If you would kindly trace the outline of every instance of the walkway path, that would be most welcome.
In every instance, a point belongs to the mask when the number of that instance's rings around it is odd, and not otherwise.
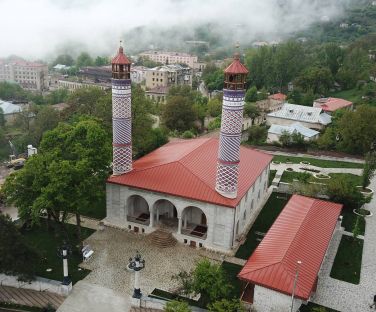
[[[41,292],[33,290],[17,288],[5,286],[0,286],[0,302],[6,302],[18,304],[27,306],[43,308],[50,304],[56,309],[63,303],[64,297],[48,292]]]
[[[362,312],[370,311],[369,305],[373,302],[373,297],[376,293],[376,217],[366,218],[366,228],[364,238],[364,243],[360,283],[357,285],[337,280],[329,277],[330,270],[335,256],[334,248],[330,248],[328,256],[328,261],[325,261],[322,274],[320,274],[318,290],[314,298],[314,302],[344,312]],[[375,214],[376,212],[376,199],[374,196],[372,201],[364,207],[370,210]],[[376,189],[376,176],[372,181],[370,187]],[[338,244],[340,238],[337,237]]]

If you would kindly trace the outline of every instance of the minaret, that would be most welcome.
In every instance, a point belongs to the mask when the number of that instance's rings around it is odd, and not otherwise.
[[[245,83],[248,72],[247,68],[240,62],[240,54],[235,52],[233,62],[224,71],[225,77],[223,95],[222,117],[221,124],[220,137],[216,178],[216,190],[223,196],[229,198],[236,198],[237,194],[239,169],[240,149],[242,127],[245,90]]]
[[[112,60],[112,109],[113,131],[113,175],[120,175],[128,172],[132,170],[132,141],[131,108],[131,91],[130,68],[131,63],[124,53],[121,41],[118,53]]]

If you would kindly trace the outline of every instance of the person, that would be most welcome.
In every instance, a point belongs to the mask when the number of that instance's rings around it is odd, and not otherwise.
[[[376,295],[374,295],[373,304],[369,306],[371,307],[369,308],[374,308],[376,311]]]

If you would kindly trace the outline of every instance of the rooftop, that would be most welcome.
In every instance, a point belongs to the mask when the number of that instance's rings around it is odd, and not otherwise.
[[[330,97],[328,98],[321,98],[314,101],[314,103],[320,105],[324,112],[325,111],[332,112],[336,110],[348,107],[352,105],[353,104],[351,101],[343,100],[345,99],[335,98]]]
[[[281,93],[275,93],[277,94],[273,94],[267,97],[270,99],[272,99],[280,101],[285,101],[287,97],[285,94]]]
[[[298,262],[302,262],[299,268],[299,278],[296,285],[295,296],[304,300],[308,300],[314,290],[318,274],[320,269],[341,211],[342,205],[326,201],[298,195],[293,195],[259,245],[244,266],[238,276],[242,280],[286,294],[291,296]]]
[[[238,194],[237,198],[233,199],[226,198],[220,195],[215,189],[215,183],[217,166],[218,148],[218,139],[210,138],[199,138],[201,139],[181,140],[171,142],[159,148],[147,155],[137,160],[133,164],[133,170],[129,173],[118,176],[111,176],[107,182],[162,193],[233,208],[236,207],[242,198],[249,189],[256,181],[259,176],[272,160],[272,156],[249,148],[240,147],[240,164],[238,190]]]
[[[280,110],[270,113],[266,116],[295,120],[300,122],[315,123],[319,123],[325,125],[331,123],[331,116],[323,112],[322,108],[314,107],[285,103]]]
[[[120,45],[118,52],[118,54],[113,58],[111,63],[113,64],[126,65],[131,64],[130,60],[127,57],[124,53],[123,51],[123,47],[121,46]]]
[[[276,124],[272,124],[267,133],[271,133],[279,135],[284,134],[282,133],[286,131],[291,134],[295,132],[297,132],[301,134],[306,137],[310,138],[315,136],[319,134],[319,132],[303,126],[303,125],[297,122],[289,126],[278,125]]]
[[[0,100],[0,107],[3,111],[4,115],[17,113],[22,111],[21,107],[10,102]]]

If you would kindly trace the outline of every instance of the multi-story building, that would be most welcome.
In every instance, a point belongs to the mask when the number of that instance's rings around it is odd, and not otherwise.
[[[139,84],[143,83],[146,79],[146,74],[149,69],[147,67],[141,66],[131,66],[131,73],[130,71],[131,81],[134,83]]]
[[[3,60],[0,60],[0,81],[9,81],[18,83],[21,87],[28,90],[43,91],[48,89],[48,66],[44,64],[32,62],[28,62],[23,60],[18,59],[16,60],[7,61]]]
[[[168,90],[171,86],[183,85],[187,85],[192,86],[192,81],[191,68],[176,64],[168,65],[160,66],[150,69],[146,71],[146,89],[147,87],[146,95],[150,98],[157,101],[161,102],[165,102],[166,97]]]
[[[105,83],[111,83],[111,66],[90,66],[86,67],[81,67],[78,73],[78,76],[82,78],[83,81],[98,83],[98,82]]]
[[[196,66],[193,64],[198,63],[198,58],[197,56],[186,53],[174,52],[152,51],[147,51],[139,54],[139,56],[147,57],[156,62],[159,62],[165,64],[185,64],[189,66],[190,68],[194,68]]]

